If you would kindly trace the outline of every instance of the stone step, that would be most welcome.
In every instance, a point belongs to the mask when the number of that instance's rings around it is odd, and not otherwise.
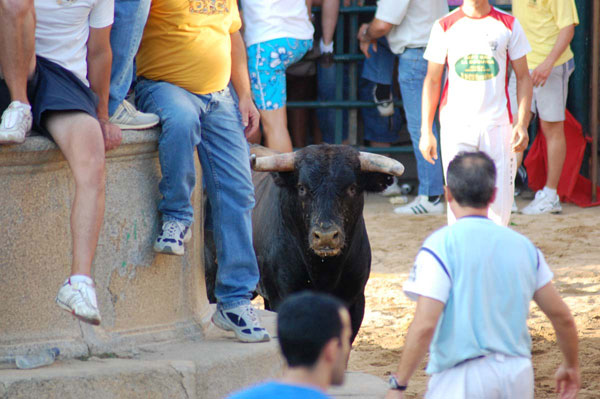
[[[106,354],[96,357],[63,360],[59,358],[52,366],[31,370],[19,370],[11,365],[0,365],[0,398],[70,399],[116,399],[191,398],[212,399],[222,398],[229,393],[255,383],[279,376],[283,369],[283,361],[279,354],[277,339],[267,343],[246,344],[238,342],[232,333],[224,332],[213,326],[206,328],[205,338],[201,340],[141,347],[132,350]],[[273,333],[275,313],[261,311],[261,317],[264,325]]]
[[[358,372],[346,372],[345,380],[343,385],[339,387],[332,387],[327,393],[336,399],[344,399],[348,398],[353,399],[380,399],[384,397],[388,389],[388,384],[379,378],[369,374]]]

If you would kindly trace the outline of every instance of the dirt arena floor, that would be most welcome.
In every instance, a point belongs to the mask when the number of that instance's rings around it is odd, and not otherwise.
[[[365,317],[350,358],[349,370],[365,372],[384,378],[395,369],[400,357],[408,327],[412,319],[415,305],[403,295],[401,287],[407,277],[418,249],[425,238],[436,229],[446,224],[446,216],[431,216],[427,217],[395,215],[392,211],[394,207],[387,199],[377,195],[370,195],[366,200],[365,217],[373,254],[372,271],[366,290],[367,303]],[[543,252],[555,275],[554,282],[575,316],[579,332],[582,387],[579,399],[600,399],[600,208],[584,209],[565,203],[562,215],[535,216],[513,215],[510,226],[529,237]],[[551,324],[536,306],[532,304],[529,325],[533,341],[533,362],[535,370],[535,399],[556,398],[553,375],[561,359]],[[424,372],[425,361],[410,382],[407,398],[422,398],[426,389],[427,377]],[[520,208],[527,204],[526,200],[519,198],[517,202]]]

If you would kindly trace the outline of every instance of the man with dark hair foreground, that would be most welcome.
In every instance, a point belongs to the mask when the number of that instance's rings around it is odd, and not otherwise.
[[[408,279],[403,288],[407,296],[417,301],[414,319],[409,329],[398,369],[390,378],[390,387],[386,399],[402,399],[409,380],[429,349],[429,360],[426,371],[432,374],[425,397],[431,399],[485,398],[490,399],[511,398],[534,399],[534,382],[531,358],[531,340],[527,326],[530,301],[533,299],[550,320],[556,333],[558,344],[563,354],[563,361],[555,375],[560,398],[575,398],[580,386],[577,331],[572,315],[551,282],[553,275],[539,250],[525,237],[506,227],[500,226],[487,218],[488,209],[495,196],[495,166],[490,157],[482,152],[458,153],[448,166],[445,195],[457,219],[455,224],[442,228],[427,238],[418,254]]]
[[[350,350],[350,342],[351,330],[349,313],[341,301],[327,294],[303,292],[288,297],[280,306],[278,312],[278,336],[282,353],[288,364],[288,368],[280,380],[265,383],[234,394],[229,399],[259,399],[280,398],[325,399],[330,398],[324,393],[330,385],[342,385]]]

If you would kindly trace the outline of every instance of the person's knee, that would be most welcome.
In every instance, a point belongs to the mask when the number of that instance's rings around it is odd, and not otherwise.
[[[34,0],[0,0],[0,8],[1,14],[8,18],[13,19],[21,19],[34,10]]]
[[[105,158],[104,143],[102,137],[102,133],[99,124],[94,120],[95,124],[90,121],[87,132],[91,135],[90,140],[86,140],[86,145],[80,147],[78,154],[72,165],[73,173],[78,187],[95,190],[99,192],[104,191],[105,183]]]

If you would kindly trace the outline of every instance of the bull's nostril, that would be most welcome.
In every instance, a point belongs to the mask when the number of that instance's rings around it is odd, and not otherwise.
[[[320,238],[321,238],[319,234],[315,232],[316,233],[313,233],[315,239],[320,240]]]
[[[338,239],[339,235],[338,231],[337,233],[336,231],[333,236],[334,241],[335,240]]]

